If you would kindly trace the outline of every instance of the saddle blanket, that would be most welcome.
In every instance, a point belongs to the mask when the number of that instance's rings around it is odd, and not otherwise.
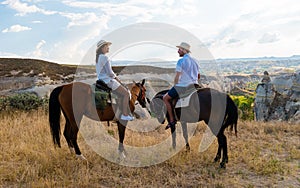
[[[194,91],[187,96],[179,99],[178,100],[175,106],[175,108],[188,107],[189,105],[190,100],[192,95],[196,92],[198,91],[196,90]]]
[[[116,102],[117,96],[115,94],[111,93],[108,92],[98,88],[97,88],[94,83],[92,86],[93,95],[95,103],[95,105],[97,109],[103,110],[108,106],[106,105],[112,104],[116,104]]]

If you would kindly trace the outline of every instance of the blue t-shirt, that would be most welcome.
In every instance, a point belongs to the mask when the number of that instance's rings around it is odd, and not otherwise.
[[[198,82],[199,67],[198,62],[197,60],[193,58],[187,53],[182,58],[178,60],[175,71],[178,72],[182,73],[181,74],[179,78],[178,83],[175,85],[178,86],[185,87],[191,84],[197,84]]]

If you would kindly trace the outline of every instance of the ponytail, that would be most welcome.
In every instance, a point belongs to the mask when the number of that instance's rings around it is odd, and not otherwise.
[[[97,48],[96,51],[96,65],[98,63],[98,59],[100,54],[104,54],[102,52],[102,48],[100,47],[101,48]]]

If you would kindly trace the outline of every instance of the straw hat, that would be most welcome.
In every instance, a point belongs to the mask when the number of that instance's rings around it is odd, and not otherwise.
[[[178,46],[175,47],[180,48],[181,48],[189,52],[191,52],[190,49],[190,45],[189,44],[185,42],[180,42],[182,43]]]
[[[108,44],[109,45],[113,44],[110,42],[108,42],[104,40],[100,40],[97,44],[97,49],[103,46],[104,45]]]

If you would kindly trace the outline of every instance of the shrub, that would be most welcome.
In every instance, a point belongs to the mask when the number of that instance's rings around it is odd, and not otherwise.
[[[10,96],[0,98],[0,111],[6,110],[23,110],[25,111],[37,109],[40,107],[47,109],[48,103],[48,97],[40,98],[34,94],[30,93],[19,93],[21,94],[17,94]]]
[[[244,120],[253,120],[254,118],[253,106],[254,102],[254,96],[244,96],[238,95],[240,96],[234,96],[232,95],[231,97],[237,106],[239,110],[239,117]]]

